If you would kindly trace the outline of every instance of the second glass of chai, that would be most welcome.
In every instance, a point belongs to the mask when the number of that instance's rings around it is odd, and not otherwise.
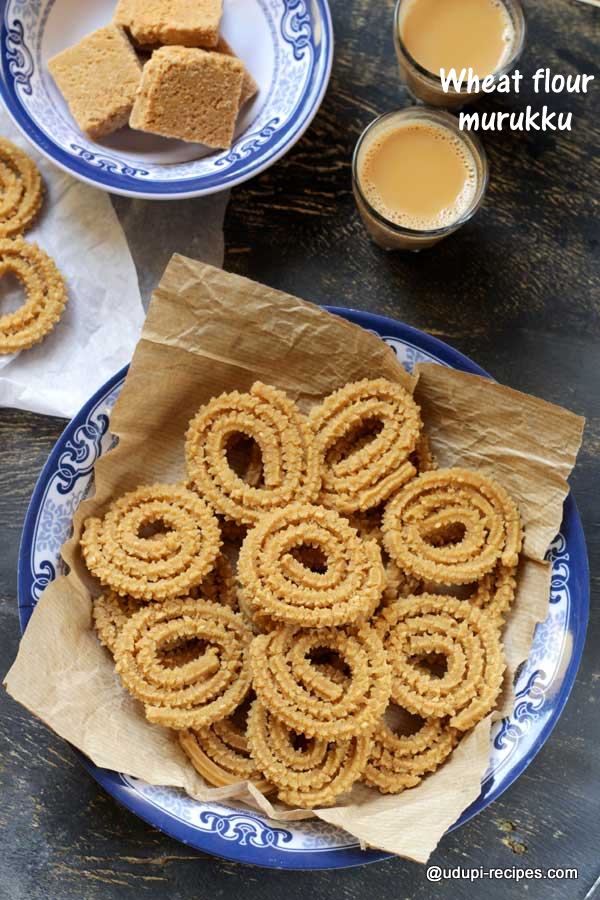
[[[455,116],[436,109],[414,106],[380,116],[369,125],[357,142],[352,163],[353,190],[359,211],[368,233],[379,246],[387,250],[403,249],[417,251],[431,246],[455,231],[475,214],[482,201],[488,184],[488,170],[485,152],[479,140],[469,132],[462,132]]]
[[[525,21],[520,0],[397,0],[394,19],[394,40],[401,76],[413,96],[427,104],[451,109],[461,107],[477,98],[477,91],[468,92],[465,80],[459,91],[453,86],[444,92],[439,70],[444,69],[447,74],[452,67],[459,75],[462,69],[470,70],[481,79],[492,74],[496,79],[506,74],[514,67],[523,49],[525,38]]]

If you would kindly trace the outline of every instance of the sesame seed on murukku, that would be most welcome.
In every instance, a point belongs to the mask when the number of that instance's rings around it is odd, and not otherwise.
[[[322,479],[322,487],[319,502],[342,513],[369,509],[384,501],[415,475],[416,470],[409,458],[416,448],[422,427],[419,408],[410,394],[398,384],[382,378],[371,380],[367,379],[347,385],[329,396],[317,407],[310,412],[309,423],[314,433]]]
[[[0,138],[0,238],[10,238],[21,234],[32,225],[41,207],[43,198],[43,184],[39,170],[33,160],[17,146],[5,138]]]
[[[147,720],[178,730],[203,728],[230,715],[242,703],[250,688],[250,677],[246,652],[251,636],[241,616],[226,607],[208,601],[186,598],[177,598],[161,604],[149,604],[133,615],[119,633],[114,649],[116,669],[126,689],[144,704]],[[165,659],[165,652],[177,648],[179,652],[189,644],[187,655],[174,660]]]
[[[217,397],[201,408],[190,423],[186,437],[186,456],[188,475],[196,490],[223,516],[239,523],[253,525],[263,513],[298,500],[311,501],[318,494],[320,479],[309,427],[296,406],[281,390],[256,382],[249,393],[234,392]],[[242,437],[254,441],[260,455],[260,477],[258,460],[252,457],[245,473],[238,473],[229,462],[227,454],[232,444],[236,445]]]
[[[88,568],[103,584],[123,596],[128,595],[140,600],[155,601],[181,596],[200,584],[213,567],[220,549],[220,530],[214,513],[195,493],[180,486],[163,484],[140,487],[122,496],[112,504],[103,518],[89,518],[85,521],[81,544],[83,556]]]
[[[347,520],[334,511],[318,506],[297,503],[264,515],[256,526],[248,532],[241,549],[238,562],[238,574],[244,599],[250,609],[277,621],[311,627],[351,624],[369,618],[378,606],[385,584],[385,576],[379,547],[375,541],[361,540]]]
[[[375,627],[383,642],[392,674],[391,697],[397,705],[424,718],[448,716],[450,725],[462,731],[468,730],[493,709],[501,690],[505,665],[497,620],[469,603],[450,596],[425,594],[399,600],[382,610],[375,623]],[[420,663],[422,658],[431,656],[444,658],[445,668],[441,673],[430,671]]]
[[[44,339],[60,319],[66,305],[68,296],[64,280],[53,260],[35,244],[29,243],[18,237],[14,239],[0,239],[0,278],[10,274],[14,275],[23,285],[26,297],[24,303],[14,312],[0,316],[0,354],[9,354],[27,349]]]
[[[385,548],[401,569],[421,579],[441,584],[470,584],[491,571],[499,561],[506,566],[517,565],[522,539],[520,517],[516,505],[502,487],[479,473],[461,468],[451,468],[423,473],[403,488],[387,503],[383,519],[383,535]]]
[[[248,741],[254,761],[269,781],[278,791],[278,798],[289,805],[301,808],[325,807],[333,805],[341,794],[345,794],[361,776],[366,766],[372,744],[372,736],[364,734],[334,741],[314,736],[309,738],[296,732],[274,716],[260,701],[255,700],[250,710],[248,724]]]

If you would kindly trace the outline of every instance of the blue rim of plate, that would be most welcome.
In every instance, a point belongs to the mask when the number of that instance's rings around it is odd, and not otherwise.
[[[242,157],[222,173],[177,181],[157,180],[142,182],[126,174],[114,171],[112,166],[91,167],[86,161],[67,152],[39,128],[19,100],[16,88],[18,77],[11,70],[14,60],[14,51],[7,52],[8,27],[4,18],[8,0],[0,0],[0,98],[13,121],[22,133],[41,153],[66,172],[91,185],[101,187],[110,192],[126,196],[150,199],[182,199],[203,196],[231,188],[259,174],[286,154],[306,131],[319,109],[328,86],[333,62],[334,44],[332,18],[327,0],[311,0],[320,14],[320,40],[313,43],[314,59],[304,97],[313,97],[309,106],[300,103],[285,125],[272,134],[268,133],[258,135],[260,142],[260,152],[253,164],[247,164],[247,157]],[[293,11],[303,0],[284,0]],[[244,140],[243,134],[237,144]],[[258,136],[250,134],[253,140]]]
[[[258,857],[252,842],[241,834],[237,840],[224,839],[218,829],[214,832],[197,831],[162,811],[131,789],[116,772],[99,768],[80,752],[76,751],[85,768],[109,794],[143,820],[177,840],[200,851],[237,862],[268,868],[311,870],[347,868],[390,859],[391,854],[377,850],[362,851],[357,847],[316,850],[312,853],[283,851],[274,846],[262,849]],[[558,693],[553,699],[551,713],[533,744],[511,769],[509,774],[496,789],[486,789],[485,779],[480,795],[449,830],[454,831],[488,806],[514,782],[535,757],[555,727],[572,689],[583,651],[589,611],[589,570],[586,545],[578,509],[570,493],[565,502],[561,532],[567,540],[572,564],[570,578],[574,578],[577,602],[570,605],[569,625],[573,635],[572,653]],[[123,380],[128,370],[127,365],[96,392],[67,426],[52,451],[38,479],[25,519],[19,553],[18,574],[19,617],[22,633],[26,627],[33,610],[31,602],[32,578],[28,563],[35,523],[48,478],[55,469],[65,443],[73,439],[75,431],[98,403]],[[461,353],[438,339],[410,326],[382,316],[342,307],[324,307],[330,312],[386,338],[399,340],[429,354],[449,366],[469,373],[491,378],[487,372]],[[260,818],[245,812],[244,817],[260,825]]]

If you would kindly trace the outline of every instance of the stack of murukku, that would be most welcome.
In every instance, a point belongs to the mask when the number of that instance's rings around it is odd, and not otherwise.
[[[64,281],[53,260],[35,244],[26,242],[22,236],[33,224],[42,206],[43,186],[41,176],[34,162],[22,151],[8,140],[0,138],[0,278],[12,274],[25,289],[26,300],[16,311],[0,316],[0,354],[8,354],[29,348],[46,337],[61,317],[67,300],[67,293]]]
[[[257,382],[248,393],[235,392],[212,399],[192,419],[185,440],[186,484],[142,486],[115,500],[102,517],[87,519],[81,541],[83,557],[103,588],[93,605],[93,621],[101,641],[112,653],[123,685],[143,704],[148,720],[174,729],[191,763],[212,786],[246,782],[290,805],[307,808],[332,805],[358,781],[389,794],[413,787],[447,759],[463,736],[496,707],[505,671],[501,634],[504,617],[514,597],[522,533],[517,506],[500,486],[482,474],[461,468],[437,469],[417,406],[405,388],[380,378],[353,383],[330,395],[306,417],[283,391]]]

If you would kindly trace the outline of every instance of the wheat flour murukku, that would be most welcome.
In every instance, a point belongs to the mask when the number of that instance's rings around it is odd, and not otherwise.
[[[369,759],[362,777],[363,782],[385,794],[397,794],[406,789],[416,786],[426,775],[436,770],[450,755],[458,742],[461,733],[448,724],[447,720],[433,717],[423,720],[418,730],[409,734],[398,734],[382,719],[373,736],[373,743]]]
[[[40,210],[43,198],[43,182],[39,171],[33,160],[17,146],[5,138],[0,138],[0,238],[10,238],[22,234],[32,225]]]
[[[342,513],[369,509],[384,501],[415,475],[416,470],[408,458],[415,451],[422,427],[419,408],[410,394],[399,385],[381,378],[349,384],[327,397],[322,404],[311,411],[309,423],[314,433],[322,475],[322,486],[319,502]]]
[[[247,717],[249,710],[249,702],[247,698],[241,706],[228,717],[199,730],[190,729],[178,732],[179,742],[198,773],[210,784],[216,787],[220,787],[243,781],[251,781],[264,795],[273,792],[273,786],[263,778],[263,774],[251,756],[247,736]]]
[[[332,628],[306,629],[288,626],[255,637],[250,648],[250,663],[254,689],[259,699],[274,715],[299,734],[331,740],[344,739],[361,734],[370,735],[387,706],[391,689],[391,673],[380,637],[369,625],[345,630]],[[338,661],[336,671],[342,675],[341,679],[332,674],[330,661],[324,669],[320,656],[324,652]]]
[[[116,669],[126,689],[144,704],[146,717],[152,722],[178,730],[203,728],[230,715],[242,703],[250,688],[250,677],[246,651],[252,636],[240,615],[221,605],[197,599],[178,598],[159,604],[149,604],[133,615],[119,632],[114,649]],[[178,649],[179,660],[165,660],[165,652]],[[187,644],[191,651],[181,656]]]
[[[190,423],[186,437],[186,458],[189,477],[198,492],[222,515],[239,523],[253,525],[263,513],[298,500],[311,501],[318,494],[320,479],[310,429],[294,403],[282,391],[256,381],[249,393],[234,392],[217,397],[201,408]],[[227,455],[231,442],[238,442],[241,436],[250,439],[256,444],[261,457],[259,481],[255,484],[248,482],[244,475],[256,482],[258,464],[255,459],[245,473],[238,473],[228,460]]]
[[[23,286],[26,296],[25,302],[14,312],[0,315],[0,354],[8,354],[28,349],[46,337],[60,319],[67,301],[67,291],[64,280],[53,260],[35,244],[26,242],[21,237],[11,239],[0,239],[0,278],[8,274],[14,275]]]
[[[468,730],[494,708],[501,689],[505,667],[499,629],[495,619],[469,603],[447,595],[422,594],[400,600],[382,610],[375,624],[376,629],[383,642],[392,672],[392,698],[397,705],[424,718],[448,716],[450,725],[462,731]],[[431,655],[445,658],[446,669],[440,675],[420,665],[422,658]]]
[[[383,520],[384,545],[387,551],[402,569],[421,579],[441,584],[468,584],[478,580],[493,569],[498,561],[507,566],[516,566],[521,547],[522,533],[518,509],[505,490],[489,478],[463,468],[451,468],[424,473],[400,490],[387,504]]]
[[[375,541],[363,541],[347,521],[334,511],[318,506],[295,503],[284,509],[265,514],[257,525],[249,531],[240,551],[237,572],[244,600],[252,610],[278,621],[312,627],[350,624],[370,617],[379,603],[385,583],[385,575],[381,559],[381,552]]]
[[[113,502],[103,519],[87,518],[80,544],[87,567],[102,583],[121,595],[128,595],[137,599],[157,601],[183,595],[201,583],[213,567],[220,549],[220,532],[216,518],[212,511],[195,493],[177,485],[157,484],[138,488]]]
[[[358,735],[345,740],[333,741],[317,737],[308,738],[304,735],[297,733],[276,717],[257,699],[252,705],[249,715],[247,733],[253,759],[271,784],[277,788],[279,799],[292,806],[302,808],[326,807],[334,804],[338,797],[349,790],[361,776],[365,768],[372,744],[371,735]]]

